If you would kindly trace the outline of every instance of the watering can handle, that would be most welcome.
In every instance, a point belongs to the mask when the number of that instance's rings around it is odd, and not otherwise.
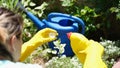
[[[78,22],[78,25],[79,23],[82,27],[81,33],[84,34],[85,32],[85,25],[82,19],[78,18],[79,17],[72,16],[68,14],[66,14],[54,12],[55,13],[50,13],[48,16],[48,21],[52,22],[51,18],[52,19],[54,17],[65,17],[73,19],[77,22]]]

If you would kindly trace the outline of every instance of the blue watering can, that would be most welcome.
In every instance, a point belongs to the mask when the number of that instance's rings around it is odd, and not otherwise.
[[[82,27],[81,32],[83,35],[85,31],[85,27],[84,23],[80,18],[73,16],[67,14],[59,13],[54,12],[49,14],[47,19],[43,19],[41,22],[38,18],[36,18],[32,15],[30,15],[32,14],[28,12],[27,14],[29,18],[33,21],[38,28],[38,29],[42,29],[47,27],[50,28],[57,30],[58,34],[59,34],[58,38],[60,39],[62,44],[65,43],[66,44],[65,48],[65,52],[62,54],[65,54],[67,56],[73,56],[74,54],[71,48],[69,39],[67,37],[66,33],[71,32],[78,32],[79,28],[80,27],[77,25],[81,25],[81,29]],[[50,44],[49,42],[50,48],[54,49],[54,46],[52,42]]]
[[[42,29],[47,28],[45,27],[51,28],[57,30],[57,31],[59,34],[58,38],[60,39],[62,44],[66,44],[65,48],[65,52],[62,54],[65,54],[67,56],[73,56],[74,54],[71,48],[69,39],[67,37],[66,33],[71,32],[78,32],[79,28],[79,25],[81,25],[81,29],[82,27],[81,32],[83,35],[85,31],[85,26],[83,21],[81,21],[83,20],[77,17],[73,16],[72,16],[68,14],[59,13],[55,12],[49,14],[47,19],[43,19],[42,21],[33,14],[32,13],[27,11],[27,10],[24,9],[24,7],[21,8],[26,12],[26,14],[33,22],[38,28],[39,30]],[[54,45],[53,42],[50,42],[49,44],[50,48],[54,49]]]

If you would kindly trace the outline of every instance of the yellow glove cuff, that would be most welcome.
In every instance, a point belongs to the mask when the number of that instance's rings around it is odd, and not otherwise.
[[[42,45],[43,44],[38,44],[34,43],[36,44],[27,42],[23,44],[22,47],[21,52],[21,56],[19,60],[22,61],[23,61],[34,51],[37,47]]]

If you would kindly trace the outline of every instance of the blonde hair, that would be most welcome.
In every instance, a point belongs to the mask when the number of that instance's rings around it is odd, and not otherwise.
[[[19,14],[15,13],[12,11],[3,7],[0,7],[0,55],[3,56],[3,54],[6,56],[7,56],[8,53],[8,56],[11,58],[12,61],[12,58],[9,52],[7,51],[6,47],[7,46],[6,43],[8,41],[10,40],[11,36],[15,35],[18,39],[21,39],[21,35],[22,35],[22,25],[23,25],[23,20],[22,17]],[[7,53],[6,55],[5,53]],[[5,52],[5,53],[2,52]]]

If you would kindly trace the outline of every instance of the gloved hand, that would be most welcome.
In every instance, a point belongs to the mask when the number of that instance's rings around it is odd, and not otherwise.
[[[71,33],[67,33],[67,35],[70,40],[71,47],[76,56],[78,57],[80,61],[83,65],[83,68],[107,68],[107,67],[103,61],[102,59],[102,55],[104,51],[104,47],[101,45],[99,44],[101,43],[96,42],[93,40],[89,40],[83,35],[79,33],[75,33],[69,32]]]
[[[89,40],[89,45],[86,49],[85,52],[86,53],[86,57],[84,63],[83,68],[107,68],[106,64],[103,62],[102,57],[104,51],[104,47],[101,45],[99,44],[101,43],[96,42],[93,40]]]
[[[55,40],[57,37],[56,36],[58,35],[57,31],[54,30],[49,28],[44,28],[46,29],[43,29],[39,31],[27,42],[22,45],[21,54],[20,61],[24,61],[36,48],[44,44],[45,43]]]

